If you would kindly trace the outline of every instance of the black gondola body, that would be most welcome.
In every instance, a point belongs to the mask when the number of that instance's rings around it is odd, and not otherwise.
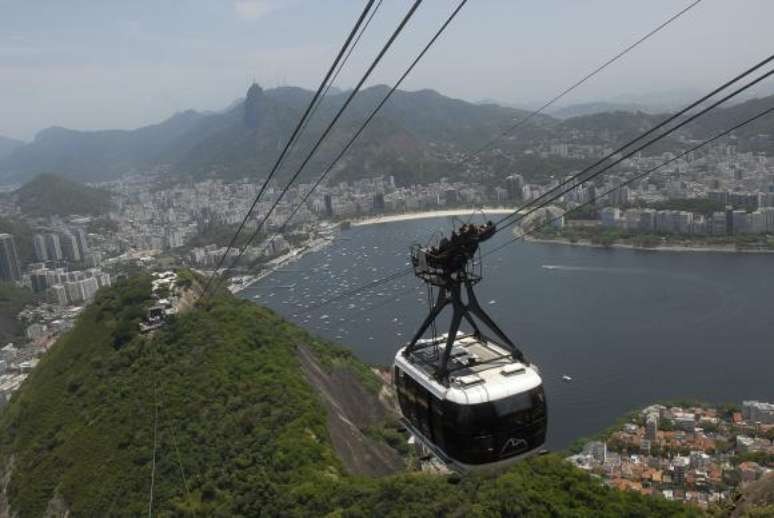
[[[396,356],[393,372],[400,408],[407,426],[415,437],[449,466],[462,470],[503,467],[539,451],[544,445],[547,425],[546,404],[541,377],[536,366],[513,361],[508,352],[492,342],[483,342],[471,335],[457,337],[450,367],[452,373],[445,384],[434,377],[439,359],[430,343],[409,357],[402,348]],[[438,341],[445,341],[447,336],[441,336]]]
[[[490,224],[479,227],[468,225],[436,248],[412,248],[412,261],[416,275],[432,286],[439,288],[438,297],[428,316],[409,344],[397,352],[393,369],[393,379],[405,424],[415,438],[451,468],[461,470],[499,469],[541,450],[545,441],[547,422],[546,400],[538,367],[526,360],[521,352],[480,307],[472,286],[482,278],[473,271],[473,261],[479,242],[491,237],[495,228]],[[449,333],[430,339],[420,338],[447,305],[453,308]],[[477,320],[491,330],[497,338],[486,337],[480,330]],[[467,335],[459,330],[463,318],[473,330]],[[468,299],[463,301],[463,286]]]

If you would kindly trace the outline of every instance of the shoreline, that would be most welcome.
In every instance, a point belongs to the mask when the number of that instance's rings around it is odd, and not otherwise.
[[[635,245],[620,243],[615,243],[611,245],[604,245],[594,244],[587,240],[580,240],[574,243],[564,239],[551,239],[527,237],[525,241],[544,244],[553,244],[567,246],[594,248],[610,248],[641,251],[666,252],[691,253],[714,253],[737,254],[774,254],[774,250],[753,250],[737,249],[731,245],[727,247],[715,246],[690,246],[674,245],[650,247],[644,247]]]
[[[331,237],[319,237],[308,242],[300,247],[292,249],[284,254],[274,258],[263,265],[264,268],[257,274],[246,276],[238,276],[234,277],[242,280],[237,284],[232,283],[227,287],[232,294],[237,294],[252,286],[252,285],[274,273],[282,267],[298,260],[308,253],[318,251],[332,243],[335,239],[335,235]]]
[[[526,237],[525,241],[535,243],[590,248],[634,250],[639,251],[683,253],[763,254],[774,254],[774,250],[754,250],[736,249],[733,245],[725,246],[696,246],[674,245],[646,247],[622,243],[616,243],[609,245],[594,244],[587,240],[580,240],[573,243],[566,239],[553,239]],[[231,284],[228,288],[232,293],[236,294],[250,287],[257,282],[269,276],[285,265],[294,262],[310,252],[317,251],[331,244],[338,236],[319,237],[264,264],[265,268],[260,273],[249,276],[237,276],[242,281],[237,284]],[[371,217],[349,222],[353,226],[365,226],[441,217],[464,216],[480,214],[509,214],[519,210],[515,208],[494,207],[486,207],[479,209],[456,209],[425,211]]]
[[[478,209],[454,209],[442,210],[422,211],[398,214],[369,217],[363,219],[350,221],[351,226],[361,226],[424,219],[439,217],[464,216],[475,215],[480,213],[489,214],[509,214],[519,210],[518,208],[494,207],[486,207]]]

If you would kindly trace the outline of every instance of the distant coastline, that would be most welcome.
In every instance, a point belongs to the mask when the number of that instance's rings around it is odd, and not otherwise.
[[[329,238],[317,238],[307,242],[299,247],[291,249],[287,252],[269,261],[261,266],[262,270],[258,273],[254,275],[236,276],[237,283],[232,282],[228,288],[232,294],[236,294],[250,287],[257,282],[269,276],[281,268],[300,259],[308,253],[318,251],[332,243],[336,239],[333,237]]]
[[[692,253],[723,253],[746,254],[773,254],[774,250],[738,249],[733,245],[723,246],[679,245],[675,244],[661,246],[647,247],[621,243],[615,243],[608,245],[595,244],[587,240],[579,240],[573,243],[567,239],[553,239],[526,237],[525,240],[536,243],[553,244],[568,246],[599,248],[612,248],[644,251]]]
[[[485,207],[478,209],[451,209],[413,212],[407,213],[369,217],[363,219],[350,221],[352,226],[359,226],[379,224],[430,218],[439,217],[464,216],[475,215],[480,213],[491,214],[509,214],[518,210],[518,208],[494,207]]]

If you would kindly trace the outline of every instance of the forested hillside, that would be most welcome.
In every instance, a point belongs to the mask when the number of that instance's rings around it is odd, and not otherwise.
[[[12,148],[4,159],[0,155],[0,183],[24,182],[39,173],[53,173],[70,178],[93,181],[117,179],[123,175],[153,171],[174,177],[218,177],[227,179],[266,176],[314,93],[293,86],[265,90],[253,83],[245,97],[221,112],[199,113],[189,109],[160,123],[132,130],[79,131],[55,127],[40,131],[32,143]],[[339,164],[332,177],[347,180],[378,175],[393,175],[400,184],[420,183],[464,175],[466,167],[458,163],[458,158],[471,153],[518,123],[528,112],[495,104],[477,104],[447,97],[430,89],[411,92],[397,90]],[[570,170],[579,166],[534,152],[557,142],[587,144],[619,145],[649,129],[669,115],[616,110],[616,104],[563,120],[544,115],[535,116],[473,162],[500,177],[516,171],[536,178],[558,168]],[[359,92],[307,167],[307,175],[317,175],[328,164],[388,91],[388,86],[376,85]],[[290,170],[298,166],[345,101],[350,92],[331,92],[320,104],[285,167]],[[679,132],[682,137],[704,137],[766,104],[765,98],[717,109]],[[768,151],[773,141],[769,132],[773,119],[769,117],[741,133],[741,148]],[[670,138],[648,151],[660,153],[680,146],[677,138]]]
[[[110,210],[111,206],[110,194],[106,191],[98,189],[58,176],[50,174],[42,174],[37,176],[14,193],[20,208],[27,217],[46,217],[54,215],[64,216],[72,214],[85,215],[101,215]]]
[[[553,455],[536,458],[494,478],[471,476],[461,478],[408,473],[376,478],[351,475],[336,455],[326,425],[326,408],[303,375],[297,347],[305,345],[326,369],[347,369],[367,387],[379,387],[371,372],[346,352],[322,342],[268,310],[224,294],[207,306],[183,314],[153,336],[138,335],[136,325],[149,301],[150,279],[141,275],[102,292],[79,319],[74,329],[54,346],[0,417],[0,465],[8,483],[0,498],[0,510],[23,518],[43,516],[47,511],[55,516],[134,516],[147,513],[154,460],[154,422],[156,426],[155,473],[152,502],[154,514],[213,516],[303,516],[333,514],[352,516],[489,516],[499,514],[545,516],[672,516],[700,514],[695,509],[660,500],[612,490]]]

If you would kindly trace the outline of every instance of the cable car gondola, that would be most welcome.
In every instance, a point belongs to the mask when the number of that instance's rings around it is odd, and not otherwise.
[[[411,257],[415,275],[439,290],[435,304],[411,341],[397,352],[393,369],[393,378],[404,423],[416,439],[450,467],[462,471],[501,468],[539,451],[544,444],[547,424],[546,401],[539,369],[524,358],[523,354],[483,310],[476,299],[472,286],[482,279],[474,270],[474,259],[479,243],[495,234],[495,226],[491,222],[485,225],[464,225],[448,239],[443,239],[437,247],[412,247]],[[449,332],[429,339],[421,337],[447,305],[452,305],[453,311]],[[485,325],[495,336],[490,338],[482,333],[476,320]],[[471,333],[460,332],[460,326],[463,319],[471,326]],[[462,297],[463,286],[466,293],[466,303]]]

